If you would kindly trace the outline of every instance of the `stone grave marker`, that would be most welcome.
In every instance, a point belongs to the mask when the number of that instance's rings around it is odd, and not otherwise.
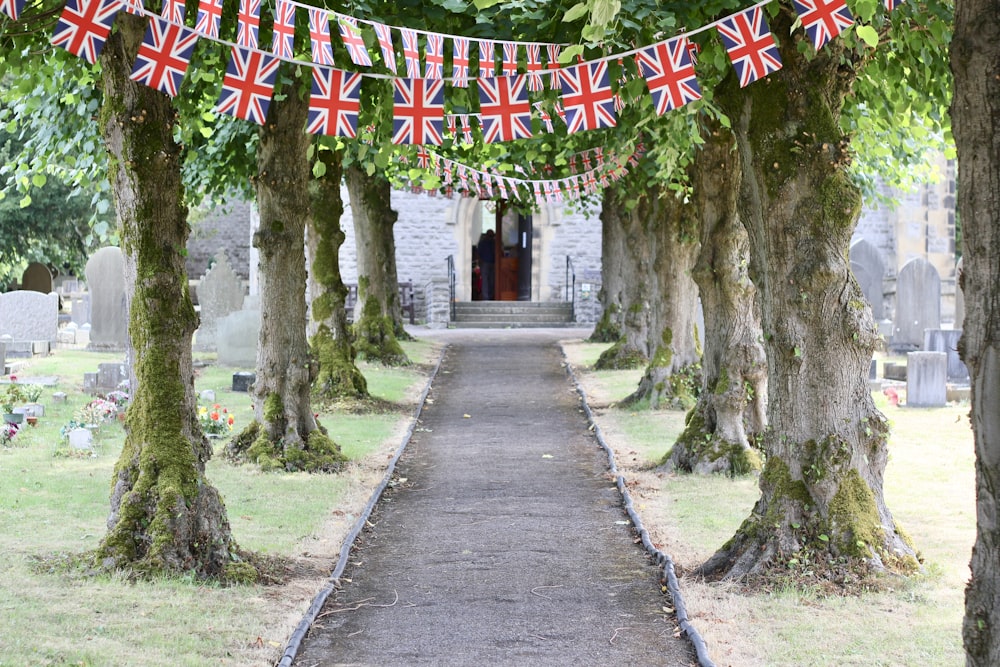
[[[962,330],[944,329],[926,329],[923,349],[927,351],[947,353],[947,380],[953,382],[969,382],[969,373],[967,368],[960,358],[958,351],[958,343],[962,334]]]
[[[33,291],[47,294],[53,291],[53,280],[51,272],[47,266],[39,262],[30,262],[22,274],[21,281],[21,289]]]
[[[885,273],[885,264],[880,251],[869,240],[861,239],[850,246],[849,256],[851,269],[871,306],[874,318],[878,320],[884,319],[884,297],[883,280]]]
[[[946,405],[947,399],[947,355],[943,352],[927,352],[920,351],[907,353],[907,391],[906,406],[911,407],[942,407]]]
[[[93,434],[89,429],[83,428],[76,428],[68,432],[69,445],[71,449],[78,450],[93,450]]]
[[[243,309],[229,314],[218,321],[216,335],[218,358],[218,365],[240,368],[255,368],[261,315],[257,298],[249,297],[245,299]]]
[[[920,257],[906,263],[900,271],[897,278],[897,302],[894,331],[890,345],[894,351],[908,351],[919,350],[924,341],[924,329],[940,329],[941,309],[941,282],[937,271],[933,265]]]
[[[215,262],[199,283],[197,290],[198,301],[200,306],[200,325],[195,336],[195,349],[201,351],[216,351],[216,336],[218,320],[241,309],[244,301],[244,292],[241,280],[232,268],[224,251],[220,251],[215,258]]]
[[[86,275],[90,296],[90,316],[89,321],[91,325],[89,349],[97,351],[123,351],[126,346],[128,333],[127,329],[128,317],[126,301],[125,266],[123,255],[118,247],[106,247],[99,250],[91,257],[86,266]]]
[[[17,290],[0,295],[0,334],[9,335],[13,344],[8,346],[7,351],[8,357],[19,351],[29,357],[34,350],[31,343],[44,341],[51,347],[55,346],[58,330],[58,295],[54,293],[45,294],[28,290]]]

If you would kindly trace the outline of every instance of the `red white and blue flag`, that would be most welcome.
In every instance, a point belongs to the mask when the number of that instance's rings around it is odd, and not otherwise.
[[[167,94],[171,97],[176,97],[189,64],[198,36],[194,31],[184,26],[171,23],[163,19],[152,17],[139,50],[131,75],[131,79]]]
[[[463,37],[453,37],[452,85],[455,87],[467,88],[468,86],[470,59],[470,39]]]
[[[413,30],[402,28],[400,30],[403,46],[403,52],[407,75],[410,79],[415,79],[420,77],[420,58],[417,33]]]
[[[240,4],[238,16],[237,44],[241,47],[252,49],[256,49],[258,45],[258,39],[260,19],[260,10],[261,4],[260,0],[240,0]]]
[[[407,79],[394,79],[393,135],[392,144],[425,144],[440,145],[443,140],[444,108],[444,80],[409,78]]]
[[[396,59],[392,41],[391,28],[384,24],[372,23],[380,48],[384,65],[394,74],[397,72]]]
[[[490,40],[479,40],[479,68],[480,70],[478,78],[493,78],[495,75],[495,43]]]
[[[224,113],[264,125],[274,86],[277,71],[281,61],[274,56],[258,51],[234,46],[222,85],[222,90],[216,110],[220,113]]]
[[[273,29],[272,52],[280,58],[293,59],[294,49],[295,19],[296,5],[290,0],[276,0],[275,14],[274,18]]]
[[[164,0],[162,8],[161,15],[165,20],[180,24],[184,24],[185,8],[185,3],[181,0]]]
[[[562,69],[562,103],[569,133],[617,126],[614,95],[612,90],[606,61],[590,62]]]
[[[502,46],[503,53],[502,64],[502,76],[513,76],[517,75],[518,63],[517,64],[518,54],[518,44],[515,42],[504,42]]]
[[[360,100],[360,89],[362,78],[361,73],[352,73],[333,68],[315,67],[313,71],[313,80],[307,127],[308,133],[356,138]]]
[[[429,33],[426,37],[425,62],[425,78],[430,78],[439,79],[443,78],[443,66],[444,60],[443,49],[444,35]]]
[[[547,60],[546,69],[551,71],[550,80],[550,88],[555,89],[559,89],[561,85],[560,81],[561,77],[561,67],[558,61],[561,49],[560,45],[550,44],[546,46],[547,54]]]
[[[309,9],[311,49],[313,62],[322,65],[333,65],[334,61],[329,26],[329,15],[326,10],[318,9]]]
[[[716,26],[740,80],[740,86],[744,87],[782,67],[778,48],[764,16],[762,7],[758,6],[722,20]]]
[[[338,16],[338,23],[342,39],[351,59],[354,64],[362,66],[370,67],[372,62],[365,45],[364,40],[358,28],[358,23],[356,18],[344,16]]]
[[[903,0],[884,0],[884,5],[888,11],[892,11],[900,4],[902,4]]]
[[[0,0],[0,11],[15,21],[19,20],[19,15],[25,4],[25,0]]]
[[[94,65],[110,32],[114,18],[123,6],[116,0],[68,0],[58,21],[51,41],[53,45],[62,47]]]
[[[508,141],[532,136],[531,123],[531,108],[527,94],[525,74],[511,77],[500,77],[478,80],[480,93],[480,114],[484,143]]]
[[[532,91],[539,91],[543,89],[542,75],[541,74],[542,68],[540,52],[542,47],[538,44],[528,44],[526,47],[526,68],[528,77],[528,88]]]
[[[198,10],[195,30],[202,33],[211,38],[218,38],[222,13],[222,4],[223,0],[200,0]]]
[[[648,47],[637,52],[636,59],[653,100],[656,113],[660,115],[702,97],[690,54],[687,37],[679,37],[673,40]]]
[[[811,41],[817,51],[829,41],[854,24],[854,18],[843,0],[793,0],[793,4]]]

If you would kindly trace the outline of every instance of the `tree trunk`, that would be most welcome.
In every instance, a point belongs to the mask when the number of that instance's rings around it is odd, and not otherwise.
[[[358,352],[363,358],[389,365],[404,365],[410,363],[397,340],[409,338],[403,329],[401,305],[399,301],[393,230],[398,214],[391,207],[391,185],[385,177],[379,173],[369,176],[359,165],[353,164],[347,168],[346,179],[354,223],[358,271],[358,299],[355,311],[355,344]]]
[[[265,470],[311,471],[334,472],[340,469],[344,459],[339,449],[315,419],[310,400],[311,383],[317,373],[307,340],[305,249],[305,227],[310,214],[308,192],[310,177],[307,155],[310,139],[304,130],[308,113],[308,100],[300,94],[303,85],[301,77],[286,85],[281,98],[276,97],[270,105],[266,124],[261,128],[257,159],[256,185],[260,224],[252,242],[259,251],[261,314],[255,381],[252,390],[255,421],[228,445],[230,457],[255,462]]]
[[[312,297],[312,319],[319,325],[311,341],[312,352],[319,364],[319,373],[313,388],[314,396],[321,400],[334,400],[342,398],[365,398],[369,396],[365,378],[355,364],[356,352],[353,345],[345,306],[348,289],[341,277],[338,252],[346,237],[339,224],[344,209],[341,192],[342,170],[342,153],[329,150],[318,150],[317,157],[325,166],[325,173],[311,181],[309,190],[312,207],[311,223],[308,232],[311,261]]]
[[[626,283],[625,260],[628,241],[625,235],[624,223],[619,219],[620,211],[614,209],[613,204],[616,199],[610,187],[603,198],[600,217],[602,224],[602,284],[598,297],[602,307],[602,313],[589,340],[596,343],[616,343],[623,335],[623,315],[625,311],[623,304]]]
[[[808,60],[797,52],[794,39],[781,40],[782,69],[740,91],[730,75],[717,97],[733,121],[743,174],[738,212],[750,235],[751,277],[760,293],[761,315],[768,365],[768,428],[763,439],[767,462],[759,480],[762,496],[733,538],[700,568],[704,575],[732,578],[763,573],[772,564],[787,576],[789,566],[807,563],[814,574],[843,582],[873,568],[911,572],[919,567],[913,549],[898,529],[883,497],[883,475],[887,459],[887,423],[873,403],[866,375],[878,335],[871,312],[847,263],[849,241],[861,208],[861,195],[846,173],[847,145],[838,124],[844,96],[850,93],[856,74],[842,40],[827,44],[819,54]],[[788,35],[794,20],[790,9],[783,6],[771,24],[774,35]]]
[[[168,96],[131,81],[129,77],[147,20],[122,13],[117,18],[118,30],[108,38],[101,56],[104,101],[101,112],[101,129],[110,158],[110,177],[126,263],[130,309],[129,327],[134,360],[125,444],[115,468],[108,531],[96,552],[102,566],[139,572],[195,572],[198,576],[224,579],[253,580],[257,575],[252,567],[239,561],[221,497],[203,474],[212,451],[197,422],[191,348],[197,317],[187,287],[183,250],[189,234],[181,180],[181,148],[173,139],[176,112]]]
[[[954,36],[951,43],[951,65],[954,75],[954,95],[951,114],[958,156],[958,213],[962,228],[963,260],[961,283],[966,305],[963,335],[960,344],[962,359],[969,368],[971,385],[971,416],[976,454],[977,532],[971,560],[971,578],[966,590],[963,636],[968,666],[983,667],[1000,664],[1000,525],[997,520],[1000,506],[1000,305],[997,298],[997,282],[1000,278],[1000,108],[996,105],[1000,97],[1000,5],[986,0],[960,0],[956,5]]]
[[[740,179],[734,138],[731,132],[717,124],[705,136],[705,142],[695,157],[692,167],[693,202],[701,223],[701,246],[693,277],[699,288],[705,323],[705,342],[702,360],[702,387],[697,403],[688,416],[685,429],[662,462],[667,469],[704,474],[712,473],[743,474],[761,469],[761,458],[750,445],[748,434],[761,434],[766,424],[766,357],[761,341],[760,317],[755,302],[755,288],[748,275],[748,238],[736,211]]]

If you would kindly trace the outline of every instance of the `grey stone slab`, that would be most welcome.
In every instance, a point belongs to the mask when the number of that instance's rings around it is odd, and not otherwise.
[[[894,332],[891,343],[892,348],[899,351],[919,350],[924,341],[924,329],[940,329],[941,319],[941,282],[937,271],[933,265],[920,257],[907,262],[900,271],[897,281],[897,302]]]
[[[947,402],[947,355],[943,352],[926,352],[920,351],[907,353],[907,391],[906,406],[911,407],[944,407]]]
[[[99,250],[91,257],[86,266],[86,275],[90,296],[90,316],[89,321],[91,325],[89,349],[103,351],[121,351],[125,349],[128,335],[128,317],[126,296],[125,263],[120,249],[116,247],[106,247]]]

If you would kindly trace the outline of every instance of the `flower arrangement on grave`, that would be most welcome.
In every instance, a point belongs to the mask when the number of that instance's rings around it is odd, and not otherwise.
[[[24,403],[26,399],[25,393],[22,385],[16,383],[16,376],[11,375],[11,382],[0,396],[0,406],[3,410],[4,414],[11,414],[16,404]]]
[[[233,415],[229,413],[227,409],[220,406],[220,404],[214,404],[210,409],[204,406],[198,407],[198,419],[204,433],[211,435],[221,435],[232,431],[235,421]]]
[[[5,423],[0,426],[0,446],[6,447],[10,446],[12,441],[19,431],[19,424]]]
[[[83,425],[99,425],[104,422],[114,420],[117,412],[117,407],[115,403],[104,398],[95,398],[76,412],[74,416],[74,421]]]
[[[116,390],[108,393],[104,398],[115,405],[119,409],[123,409],[127,407],[130,399],[129,395],[126,391],[120,390]]]
[[[25,401],[29,403],[37,403],[39,400],[43,392],[43,386],[36,384],[26,384],[22,386]]]

